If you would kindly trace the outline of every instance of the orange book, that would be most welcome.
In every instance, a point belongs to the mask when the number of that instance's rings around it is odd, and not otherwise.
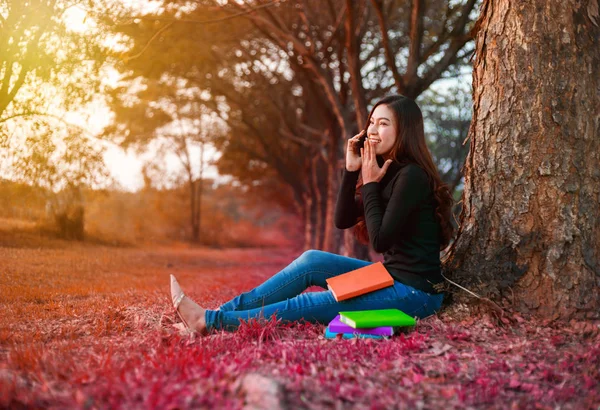
[[[381,261],[355,270],[327,279],[328,288],[332,293],[334,297],[338,302],[393,285],[394,281],[392,277],[387,271]]]

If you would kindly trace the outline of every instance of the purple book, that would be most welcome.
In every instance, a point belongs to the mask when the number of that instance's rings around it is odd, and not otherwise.
[[[345,324],[340,321],[340,315],[338,315],[329,323],[328,328],[330,332],[337,333],[353,333],[369,335],[376,335],[391,336],[394,334],[394,330],[392,326],[386,326],[371,328],[353,328]]]

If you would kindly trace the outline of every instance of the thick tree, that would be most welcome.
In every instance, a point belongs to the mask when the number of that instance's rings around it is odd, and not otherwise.
[[[446,265],[454,279],[499,299],[504,298],[517,309],[550,318],[600,318],[600,135],[600,33],[597,1],[487,1],[482,6],[476,43],[476,56],[473,73],[474,115],[469,134],[470,148],[465,169],[465,186],[459,236],[450,251]]]

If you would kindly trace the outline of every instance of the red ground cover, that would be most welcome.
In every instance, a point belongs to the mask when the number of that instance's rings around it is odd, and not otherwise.
[[[214,250],[179,248],[125,249],[54,242],[51,247],[0,247],[0,408],[242,408],[251,394],[243,376],[261,374],[282,389],[277,401],[284,408],[476,408],[597,409],[600,404],[600,339],[597,326],[586,324],[543,324],[514,315],[501,320],[461,305],[419,322],[416,328],[387,340],[324,340],[323,326],[304,323],[289,325],[251,321],[234,333],[219,332],[204,338],[180,334],[174,325],[177,321],[168,301],[168,273],[174,273],[188,294],[210,309],[254,286],[291,262],[298,252],[286,250]]]

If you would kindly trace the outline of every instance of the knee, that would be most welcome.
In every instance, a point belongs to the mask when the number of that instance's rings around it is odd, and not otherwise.
[[[298,263],[302,264],[306,264],[311,263],[315,261],[321,256],[322,256],[325,252],[318,250],[311,249],[302,253],[296,260]]]

